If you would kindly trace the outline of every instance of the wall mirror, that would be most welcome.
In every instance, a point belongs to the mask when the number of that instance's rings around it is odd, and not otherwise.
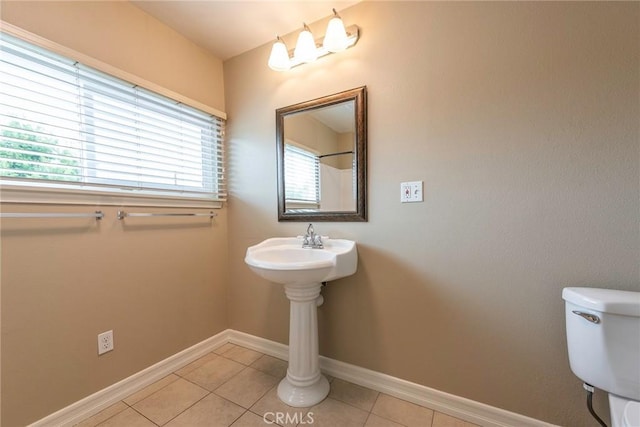
[[[320,98],[277,109],[276,114],[278,187],[278,221],[366,221],[366,177],[367,116],[366,87],[360,87]]]

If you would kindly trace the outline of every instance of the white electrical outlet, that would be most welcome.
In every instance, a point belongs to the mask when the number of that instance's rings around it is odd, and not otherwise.
[[[423,181],[415,181],[413,182],[405,182],[401,183],[401,203],[422,202],[423,200]]]
[[[98,355],[100,355],[113,350],[114,348],[113,331],[109,330],[98,335]]]

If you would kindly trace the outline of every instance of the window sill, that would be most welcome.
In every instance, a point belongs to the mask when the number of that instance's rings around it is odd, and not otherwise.
[[[78,205],[103,206],[167,207],[219,209],[223,207],[223,201],[158,195],[147,195],[91,191],[85,191],[62,189],[24,187],[13,185],[0,185],[0,203],[35,204]]]

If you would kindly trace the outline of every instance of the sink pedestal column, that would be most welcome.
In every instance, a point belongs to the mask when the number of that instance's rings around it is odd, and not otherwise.
[[[330,386],[326,378],[320,373],[319,364],[318,332],[317,317],[317,300],[320,294],[321,283],[300,285],[285,285],[285,292],[290,302],[289,364],[286,377],[280,382],[277,391],[278,397],[289,406],[298,407],[310,407],[320,402],[328,395]]]

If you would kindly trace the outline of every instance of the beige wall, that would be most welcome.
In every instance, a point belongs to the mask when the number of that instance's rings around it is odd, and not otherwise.
[[[126,1],[3,1],[0,8],[0,16],[2,20],[99,60],[221,111],[225,111],[222,62],[203,49]]]
[[[2,427],[24,426],[158,362],[227,328],[226,296],[227,272],[227,209],[217,210],[218,216],[211,222],[207,219],[135,219],[120,221],[116,219],[117,206],[49,206],[2,204],[4,212],[89,212],[101,208],[107,216],[100,222],[91,219],[3,220],[1,224],[2,366]],[[7,2],[2,1],[2,19],[215,108],[224,109],[221,62],[125,2],[75,2],[71,3]],[[97,334],[110,329],[114,331],[115,351],[97,357]],[[129,208],[144,211],[163,211],[158,208]]]
[[[226,295],[226,217],[224,210],[212,223],[207,219],[130,219],[120,222],[116,217],[117,207],[101,207],[106,216],[101,222],[90,219],[2,220],[2,425],[6,427],[26,425],[154,364],[227,328]],[[95,207],[74,208],[2,205],[3,212],[91,212]],[[107,330],[114,330],[115,351],[97,357],[97,335]],[[162,209],[136,209],[158,213]]]
[[[580,381],[570,372],[566,353],[562,287],[583,285],[638,290],[640,246],[639,224],[640,3],[403,2],[363,2],[340,13],[347,23],[361,26],[361,39],[354,48],[282,74],[267,69],[268,44],[224,63],[226,104],[229,117],[231,199],[229,205],[230,327],[284,343],[288,340],[288,303],[280,287],[257,278],[243,263],[245,248],[267,237],[302,234],[305,223],[277,223],[274,112],[277,108],[363,85],[368,87],[369,222],[365,223],[317,223],[316,232],[358,241],[359,272],[324,288],[325,302],[319,310],[320,348],[323,355],[546,421],[572,427],[591,424]],[[399,204],[399,183],[410,180],[425,181],[425,203]],[[607,414],[603,392],[596,399],[599,412]],[[323,34],[324,27],[316,23],[311,29]]]

